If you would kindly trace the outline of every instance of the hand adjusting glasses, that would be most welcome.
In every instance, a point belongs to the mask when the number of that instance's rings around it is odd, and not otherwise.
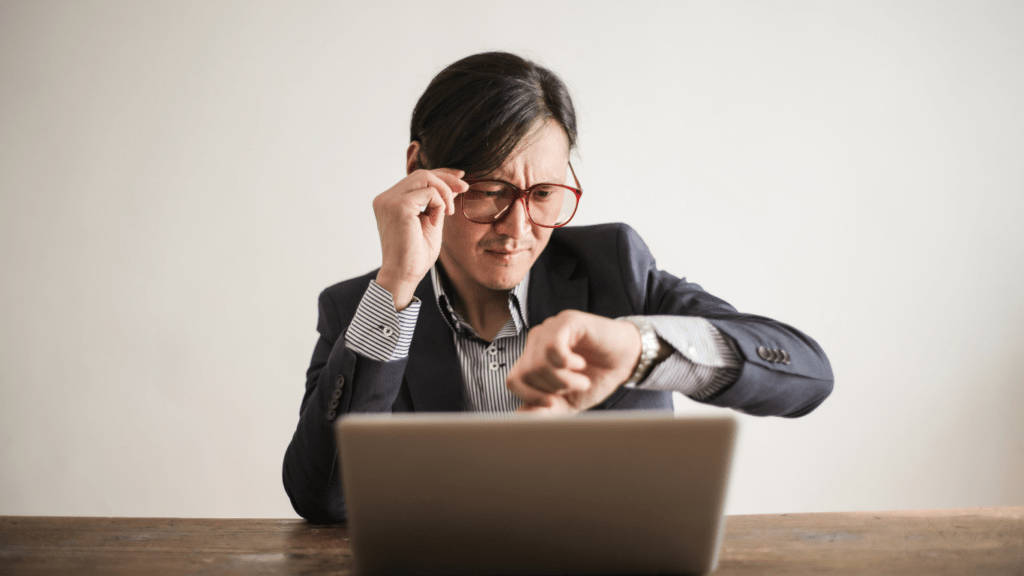
[[[582,192],[578,180],[570,163],[569,168],[572,173],[576,188],[560,184],[540,183],[523,190],[504,180],[464,178],[469,187],[468,191],[460,194],[463,213],[472,223],[488,224],[500,221],[508,216],[514,203],[523,197],[528,218],[533,223],[542,227],[555,228],[563,226],[569,222],[575,214]]]

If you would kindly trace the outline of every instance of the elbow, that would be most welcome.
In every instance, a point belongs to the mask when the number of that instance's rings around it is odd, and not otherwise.
[[[283,486],[295,512],[301,517],[313,524],[334,524],[346,522],[347,517],[346,509],[338,475],[334,473],[328,483],[319,489],[308,482],[301,482],[301,472],[292,470],[286,457],[283,467],[282,474]]]
[[[793,409],[781,415],[788,418],[796,418],[809,414],[819,406],[831,395],[834,385],[834,374],[829,361],[823,350],[816,343],[811,340],[813,347],[817,353],[816,357],[817,361],[806,377],[800,379],[797,387],[801,392],[799,396],[801,400]]]
[[[743,413],[755,416],[778,416],[792,418],[803,416],[815,410],[831,393],[833,386],[833,379],[831,373],[812,376],[791,374],[773,370],[748,361],[744,367],[739,379],[731,386],[704,402],[713,405],[735,409]]]
[[[807,415],[813,411],[825,401],[831,393],[833,389],[834,381],[830,374],[828,379],[814,380],[804,383],[806,390],[806,395],[804,401],[792,411],[782,414],[783,417],[790,418],[795,418]]]

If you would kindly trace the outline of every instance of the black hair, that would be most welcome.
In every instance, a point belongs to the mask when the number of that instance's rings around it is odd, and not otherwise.
[[[575,147],[577,134],[575,111],[567,88],[560,78],[548,69],[513,54],[502,52],[488,52],[470,56],[451,64],[434,77],[414,108],[411,124],[411,140],[420,142],[421,152],[418,162],[421,168],[449,167],[463,170],[470,175],[482,175],[500,167],[521,141],[543,120],[552,119],[560,125],[567,137],[570,151]]]

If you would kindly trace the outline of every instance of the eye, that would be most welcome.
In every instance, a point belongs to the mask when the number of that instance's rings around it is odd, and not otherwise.
[[[541,187],[534,189],[532,193],[532,199],[537,201],[544,200],[556,195],[561,189],[554,186],[541,186]]]
[[[471,185],[467,193],[478,198],[483,198],[496,199],[511,194],[509,186],[500,182],[476,182]]]

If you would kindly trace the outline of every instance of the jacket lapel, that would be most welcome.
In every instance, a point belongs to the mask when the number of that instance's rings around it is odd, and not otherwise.
[[[527,314],[530,328],[537,326],[546,319],[564,310],[587,310],[588,281],[576,257],[549,244],[548,248],[543,252],[531,270]]]
[[[429,273],[417,288],[415,294],[422,302],[410,350],[405,376],[415,412],[455,412],[463,410],[461,370],[451,331],[441,315],[430,279]]]
[[[571,253],[553,250],[553,245],[549,247],[536,262],[531,274],[530,292],[528,296],[529,318],[530,328],[535,327],[546,319],[564,310],[573,310],[588,311],[588,280],[578,259]],[[620,387],[602,402],[591,409],[606,409],[611,407],[630,391]]]

